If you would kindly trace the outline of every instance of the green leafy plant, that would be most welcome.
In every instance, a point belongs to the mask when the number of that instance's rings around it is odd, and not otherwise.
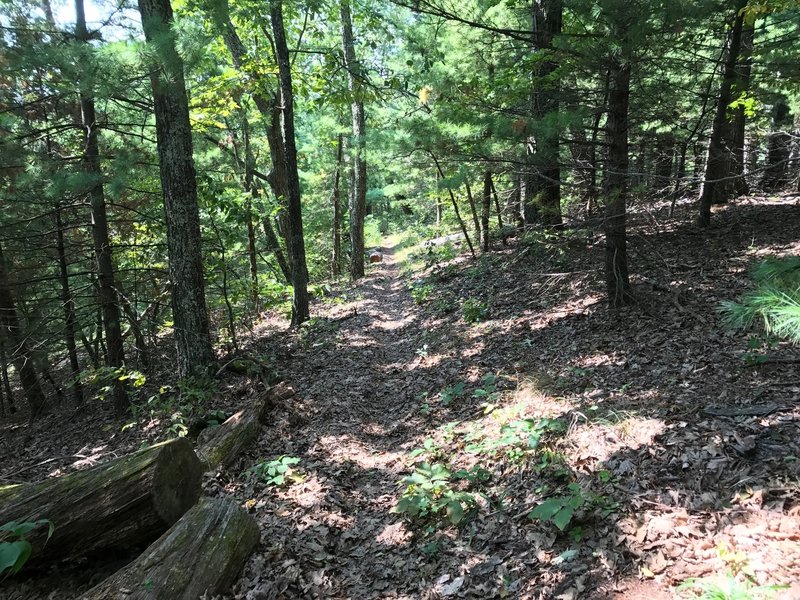
[[[48,532],[46,542],[50,540],[55,528],[49,520],[43,519],[33,522],[8,522],[0,526],[0,575],[6,576],[15,574],[21,570],[30,557],[32,550],[31,544],[27,541],[26,536],[34,529],[41,526],[48,526]]]
[[[82,384],[87,387],[95,389],[95,398],[101,401],[105,401],[108,396],[112,393],[114,385],[118,382],[125,382],[130,385],[135,389],[142,388],[146,382],[146,376],[141,372],[134,370],[128,370],[123,367],[118,368],[110,367],[98,367],[84,370],[78,376]]]
[[[415,282],[410,288],[412,298],[416,304],[421,305],[429,302],[435,290],[434,286],[429,283]]]
[[[752,278],[755,283],[755,289],[744,296],[740,302],[725,301],[721,305],[725,326],[733,330],[744,330],[758,324],[766,335],[788,340],[795,344],[800,343],[800,257],[771,258],[759,264],[752,272]]]
[[[682,597],[700,600],[768,600],[775,597],[778,592],[787,587],[778,585],[768,586],[758,586],[746,578],[737,577],[732,571],[723,576],[715,576],[698,579],[688,579],[676,588]]]
[[[451,524],[456,525],[462,522],[465,517],[469,512],[477,507],[476,497],[471,493],[453,489],[452,481],[457,478],[445,465],[425,462],[417,466],[412,473],[398,482],[405,487],[398,503],[391,511],[392,513],[407,514],[414,518],[422,518],[445,515]],[[479,477],[478,473],[473,473],[473,477]],[[468,471],[463,475],[466,479]]]
[[[486,320],[489,315],[489,307],[487,303],[477,298],[467,298],[462,305],[462,316],[465,322],[472,324]]]
[[[572,521],[577,511],[583,509],[599,509],[603,517],[607,517],[618,505],[607,497],[582,490],[579,484],[572,483],[567,486],[568,493],[564,495],[547,499],[537,506],[528,514],[528,518],[533,520],[548,521],[555,525],[560,531],[564,531]]]
[[[464,382],[459,382],[454,385],[444,388],[440,393],[440,400],[443,406],[447,406],[452,403],[456,399],[465,396],[465,388],[466,386]]]
[[[268,461],[263,461],[249,468],[246,472],[269,485],[273,485],[278,487],[282,486],[288,481],[298,482],[303,478],[292,467],[300,463],[300,458],[287,456],[283,455],[276,459]]]
[[[507,456],[513,460],[520,460],[526,453],[537,449],[543,436],[549,433],[562,433],[567,430],[563,420],[543,418],[544,419],[520,419],[511,421],[503,425],[500,430],[499,437],[482,437],[477,441],[471,443],[466,446],[466,452],[495,455],[500,451],[505,451]]]

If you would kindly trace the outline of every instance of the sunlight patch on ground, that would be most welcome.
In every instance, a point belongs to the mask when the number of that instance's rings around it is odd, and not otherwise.
[[[624,357],[620,356],[616,353],[598,353],[583,356],[571,361],[574,366],[585,368],[592,368],[605,365],[613,365],[617,366],[624,365],[625,361]]]
[[[329,488],[323,484],[316,475],[308,475],[305,480],[288,488],[284,494],[286,498],[291,500],[299,506],[307,508],[323,505]]]
[[[377,454],[364,444],[349,434],[325,436],[320,438],[315,450],[319,452],[325,452],[331,462],[342,464],[351,463],[364,470],[377,469],[385,469],[387,464],[392,464],[403,459],[405,453],[399,452],[382,451]],[[375,436],[386,435],[386,433],[380,425],[374,424],[365,424],[361,429],[364,433]]]
[[[376,320],[368,329],[377,329],[385,331],[394,331],[402,329],[410,325],[414,322],[415,318],[412,314],[399,319],[379,321]]]
[[[412,532],[408,530],[404,521],[391,524],[387,524],[379,534],[375,538],[377,543],[389,546],[402,546],[408,544],[413,536]]]

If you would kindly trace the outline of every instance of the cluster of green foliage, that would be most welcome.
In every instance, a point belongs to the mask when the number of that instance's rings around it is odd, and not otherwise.
[[[246,474],[271,486],[280,487],[289,482],[296,482],[302,480],[302,475],[297,472],[293,467],[301,462],[301,458],[282,455],[275,459],[262,461],[247,469]]]
[[[27,562],[31,555],[32,547],[25,537],[37,527],[48,527],[47,541],[51,537],[55,529],[54,524],[44,519],[33,522],[10,522],[0,525],[0,575],[7,576],[18,573]]]
[[[756,288],[749,292],[738,302],[725,301],[721,304],[725,323],[730,329],[745,330],[757,325],[767,338],[772,337],[783,338],[796,344],[800,342],[800,257],[772,258],[762,262],[753,270],[752,277]]]

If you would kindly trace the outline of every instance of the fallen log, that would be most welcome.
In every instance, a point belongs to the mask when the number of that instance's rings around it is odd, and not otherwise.
[[[160,538],[152,544],[133,562],[84,594],[80,600],[191,600],[226,592],[234,582],[260,537],[259,529],[253,518],[240,506],[228,500],[203,498]]]
[[[125,550],[151,542],[178,520],[198,499],[201,489],[202,467],[188,440],[182,438],[162,443],[93,468],[36,483],[0,487],[0,524],[11,521],[26,522],[47,519],[54,525],[55,531],[46,545],[47,527],[38,527],[26,537],[34,548],[26,569],[40,565],[46,561],[70,560],[110,549]]]
[[[286,384],[282,383],[271,388],[251,406],[237,412],[217,427],[206,429],[201,432],[198,439],[198,448],[197,453],[206,472],[215,470],[220,467],[229,465],[242,449],[258,437],[260,426],[264,421],[267,412],[275,403],[285,400],[294,395],[294,390]]]

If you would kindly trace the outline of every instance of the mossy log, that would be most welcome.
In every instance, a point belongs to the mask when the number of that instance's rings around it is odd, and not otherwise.
[[[10,486],[0,490],[0,524],[10,521],[24,522],[47,519],[56,527],[52,537],[45,545],[47,527],[38,527],[27,536],[34,549],[26,570],[48,561],[69,560],[111,549],[125,550],[151,542],[164,532],[195,504],[201,492],[202,467],[188,439],[176,439],[156,445],[96,467],[36,483]]]
[[[203,498],[160,538],[148,547],[136,560],[84,594],[80,600],[192,600],[226,592],[233,583],[259,540],[259,529],[253,518],[238,505],[228,500]]]
[[[264,421],[268,410],[278,402],[283,401],[294,395],[294,389],[282,383],[272,387],[252,405],[236,413],[217,427],[207,429],[202,431],[198,439],[198,455],[203,464],[205,471],[212,471],[220,467],[229,465],[242,449],[257,438],[261,425]]]

